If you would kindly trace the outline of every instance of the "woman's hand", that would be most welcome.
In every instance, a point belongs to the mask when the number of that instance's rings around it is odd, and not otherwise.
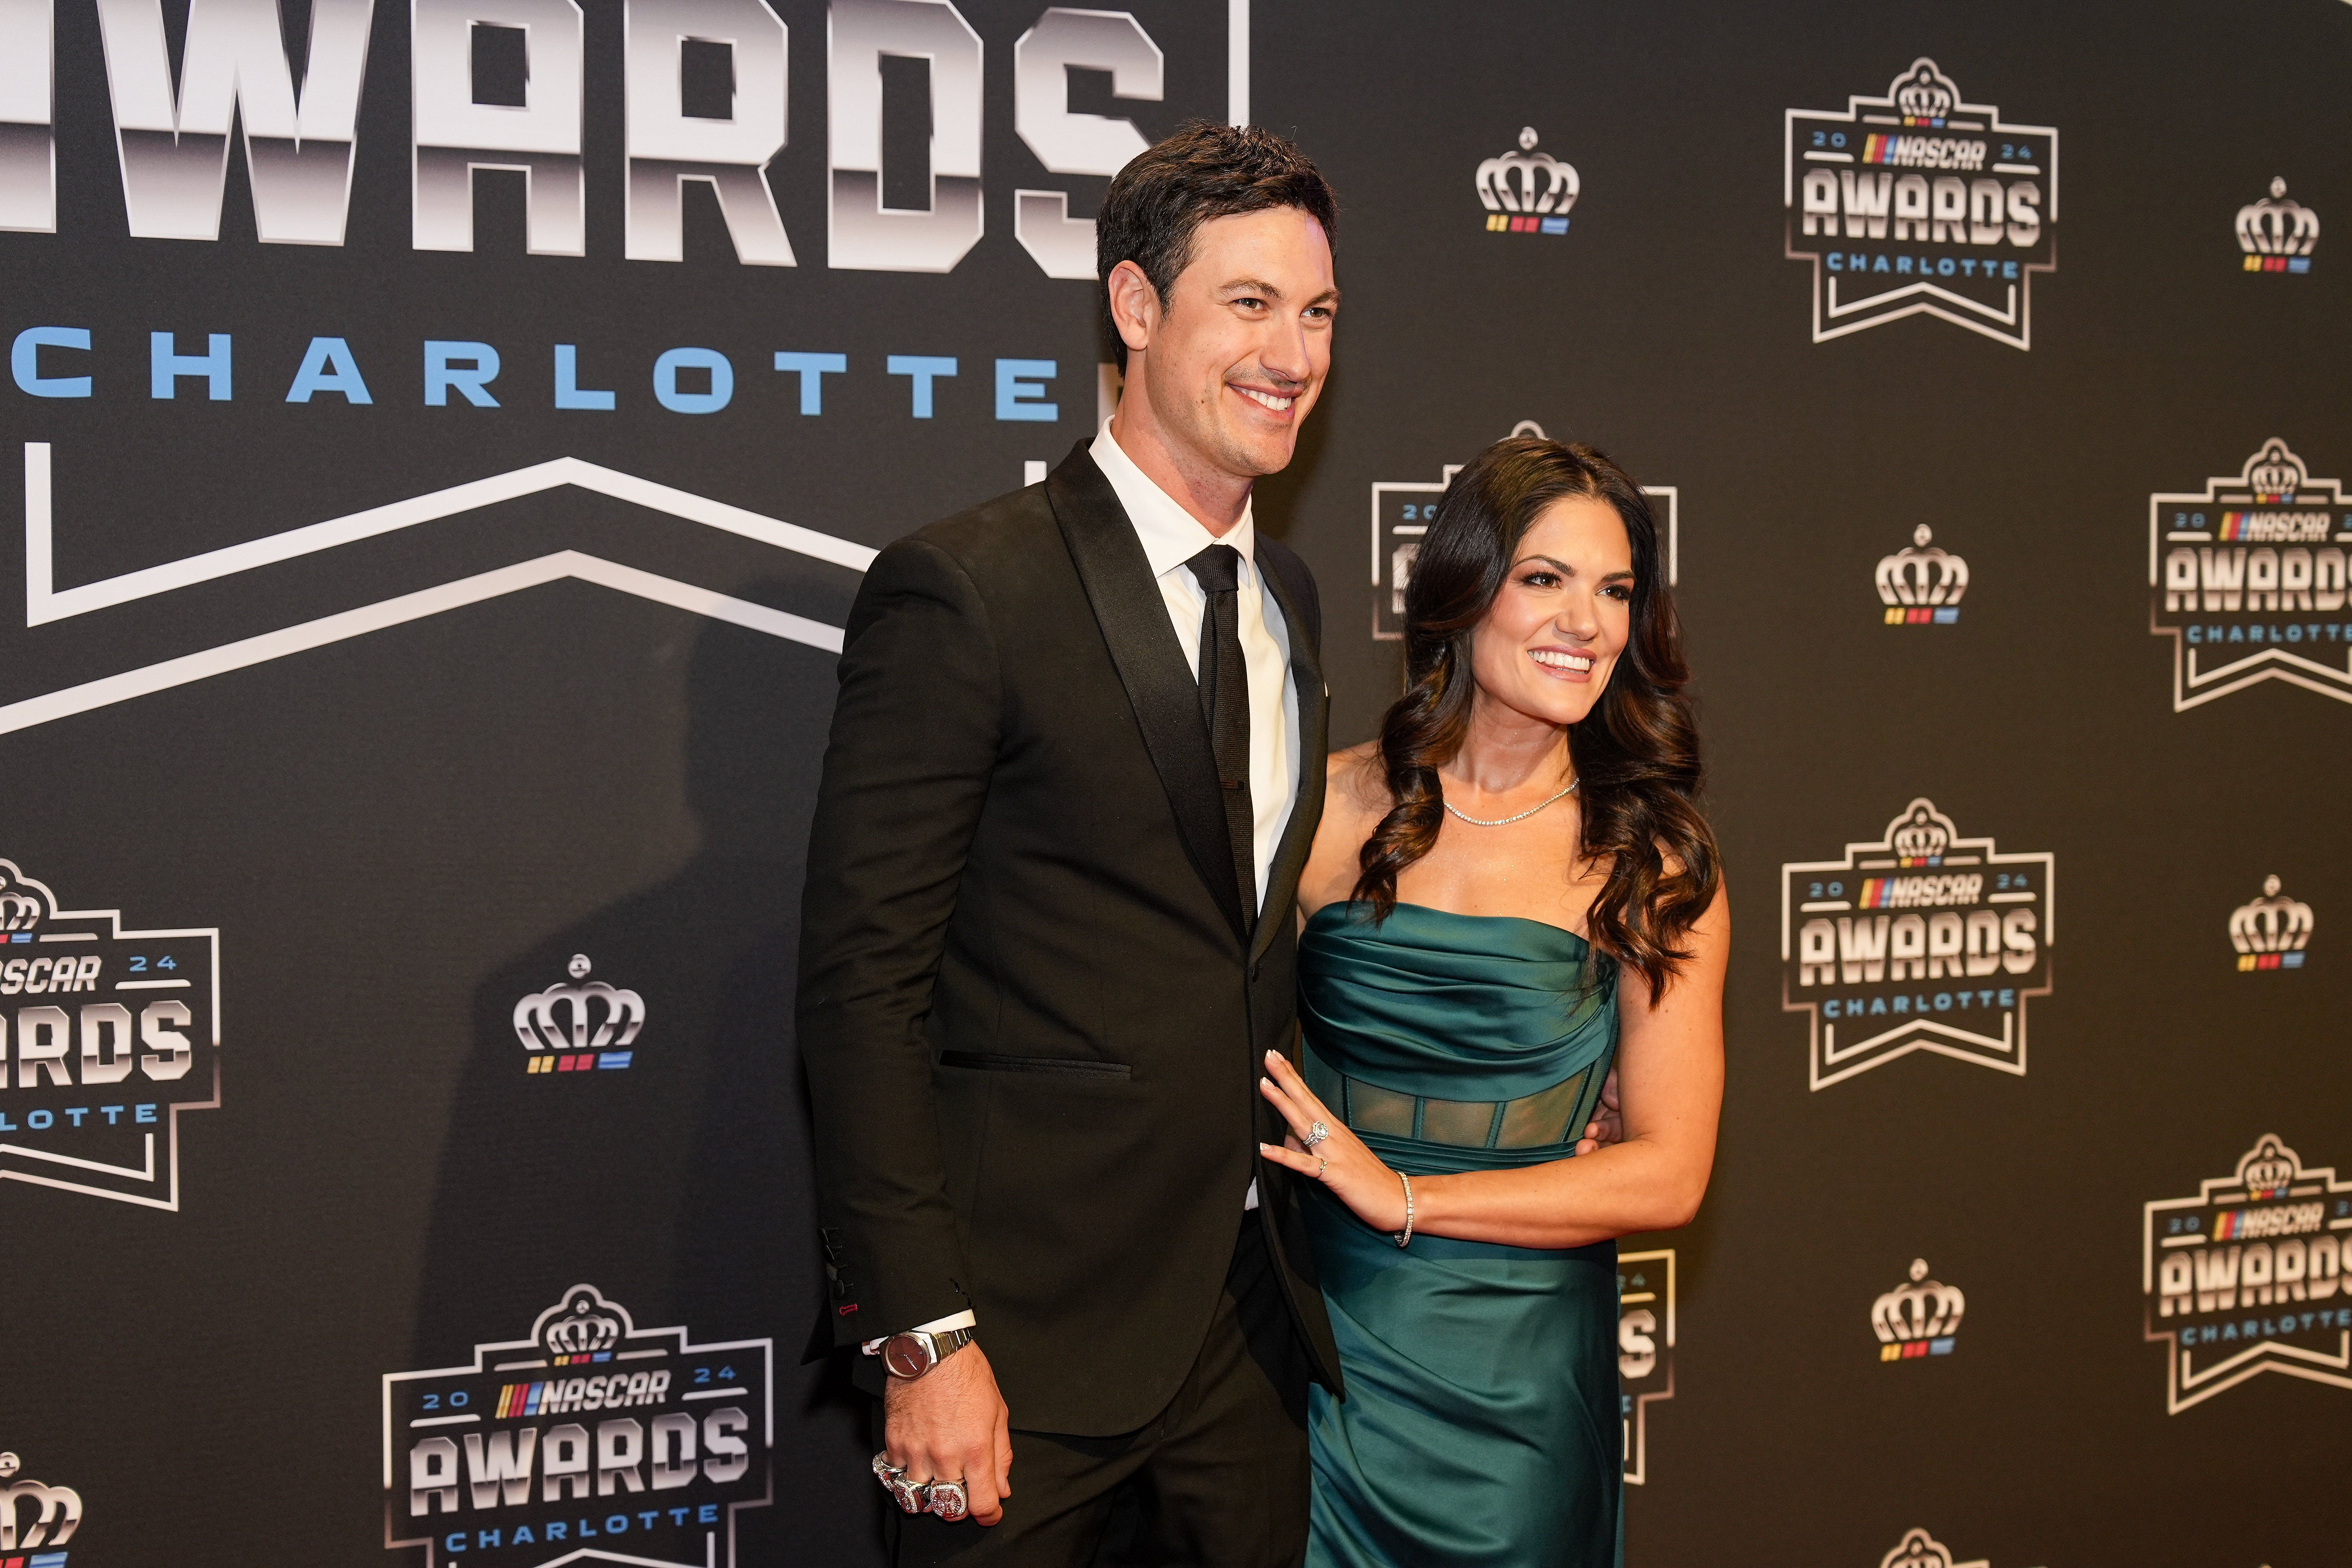
[[[1617,1068],[1612,1064],[1603,1084],[1594,1113],[1575,1150],[1578,1156],[1593,1153],[1602,1147],[1623,1142],[1623,1131]]]
[[[1401,1177],[1371,1152],[1338,1115],[1328,1110],[1308,1089],[1293,1065],[1278,1052],[1268,1050],[1265,1058],[1268,1076],[1261,1078],[1260,1091],[1281,1115],[1291,1131],[1282,1146],[1259,1144],[1263,1156],[1310,1179],[1318,1179],[1370,1226],[1391,1233],[1402,1231],[1407,1206]],[[1328,1133],[1310,1152],[1304,1147],[1307,1138],[1318,1121]]]

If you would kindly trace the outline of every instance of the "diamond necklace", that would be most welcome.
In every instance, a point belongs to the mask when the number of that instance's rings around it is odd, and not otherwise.
[[[1580,779],[1549,798],[1517,814],[1498,819],[1484,820],[1472,817],[1460,811],[1450,803],[1442,801],[1445,811],[1468,825],[1483,827],[1493,827],[1509,825],[1535,815],[1564,796],[1575,792],[1580,783]]]

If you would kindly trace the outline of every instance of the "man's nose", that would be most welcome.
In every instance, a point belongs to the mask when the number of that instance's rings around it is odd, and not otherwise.
[[[1295,318],[1276,323],[1262,344],[1258,358],[1261,367],[1271,376],[1293,384],[1304,384],[1311,373],[1312,363],[1305,324]]]

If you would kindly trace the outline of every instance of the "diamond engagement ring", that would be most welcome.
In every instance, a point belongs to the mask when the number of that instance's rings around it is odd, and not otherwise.
[[[961,1481],[937,1480],[925,1489],[925,1500],[922,1510],[937,1516],[944,1521],[951,1523],[964,1519],[969,1511],[969,1500],[965,1484]]]
[[[1318,1120],[1313,1122],[1303,1142],[1303,1147],[1310,1152],[1330,1136],[1330,1131],[1326,1123]]]

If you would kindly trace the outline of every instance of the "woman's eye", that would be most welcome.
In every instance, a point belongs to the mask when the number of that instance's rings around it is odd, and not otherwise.
[[[1528,574],[1520,579],[1523,584],[1535,587],[1549,587],[1557,585],[1559,580],[1556,575],[1549,573],[1537,572]]]
[[[1603,590],[1607,595],[1621,602],[1629,602],[1632,595],[1632,588],[1627,584],[1613,584]]]

